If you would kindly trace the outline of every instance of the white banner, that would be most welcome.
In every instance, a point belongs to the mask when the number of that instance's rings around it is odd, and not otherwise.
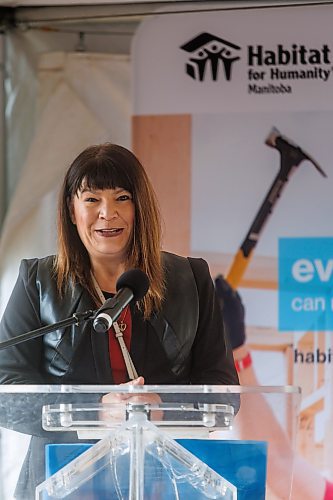
[[[333,5],[184,13],[154,16],[140,26],[133,45],[134,103],[133,135],[135,148],[153,180],[161,205],[166,227],[165,248],[179,253],[203,256],[208,260],[213,276],[220,272],[226,275],[238,250],[242,251],[248,232],[255,244],[254,256],[241,279],[239,290],[246,308],[247,341],[253,360],[251,378],[241,373],[242,384],[301,385],[303,392],[299,446],[296,454],[293,498],[323,500],[326,486],[325,477],[333,481],[332,400],[332,310],[325,307],[330,304],[333,286],[333,233],[332,229],[333,197],[332,131],[333,127]],[[250,231],[251,225],[260,219],[259,209],[267,195],[266,203],[277,200],[267,214],[263,232]],[[286,283],[295,289],[293,298],[282,294]],[[264,143],[274,127],[277,142]],[[266,498],[282,498],[274,481],[269,485],[277,495]],[[276,479],[284,472],[274,463]],[[287,313],[288,301],[296,307]],[[280,259],[283,253],[288,265]]]

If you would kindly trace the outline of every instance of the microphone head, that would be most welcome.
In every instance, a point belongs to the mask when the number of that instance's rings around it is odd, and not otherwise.
[[[136,301],[141,300],[146,294],[148,290],[150,285],[148,276],[142,270],[138,269],[131,269],[122,274],[119,278],[116,284],[116,290],[118,291],[123,288],[128,288],[132,291],[133,295],[133,299]]]

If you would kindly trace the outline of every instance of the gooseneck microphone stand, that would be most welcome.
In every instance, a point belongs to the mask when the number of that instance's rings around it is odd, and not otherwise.
[[[74,324],[78,326],[82,323],[94,318],[97,311],[89,310],[85,312],[78,312],[74,313],[71,317],[49,325],[39,328],[35,330],[24,333],[6,341],[0,342],[0,350],[4,349],[23,342],[33,339],[37,337],[42,336],[53,331],[70,326]]]

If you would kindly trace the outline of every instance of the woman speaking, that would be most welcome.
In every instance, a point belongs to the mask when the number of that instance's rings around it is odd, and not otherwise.
[[[206,261],[200,259],[183,257],[161,251],[161,227],[159,209],[153,189],[145,171],[139,161],[129,150],[117,145],[108,143],[88,147],[73,162],[66,173],[60,195],[58,210],[58,251],[56,256],[22,261],[17,281],[2,319],[0,330],[0,341],[7,341],[18,335],[67,318],[75,313],[98,308],[116,292],[116,283],[123,273],[133,268],[142,270],[149,279],[149,290],[142,299],[127,306],[105,334],[94,332],[92,321],[58,330],[0,351],[0,382],[8,384],[119,384],[135,379],[134,383],[159,384],[239,384],[232,353],[225,334],[220,309]],[[128,370],[127,350],[134,370]],[[119,338],[125,345],[125,360],[119,342]]]

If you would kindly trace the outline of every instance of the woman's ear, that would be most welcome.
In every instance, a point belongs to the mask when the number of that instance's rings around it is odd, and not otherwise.
[[[75,225],[76,225],[76,222],[74,210],[74,205],[73,200],[68,200],[68,207],[70,218],[71,218],[71,222]]]

